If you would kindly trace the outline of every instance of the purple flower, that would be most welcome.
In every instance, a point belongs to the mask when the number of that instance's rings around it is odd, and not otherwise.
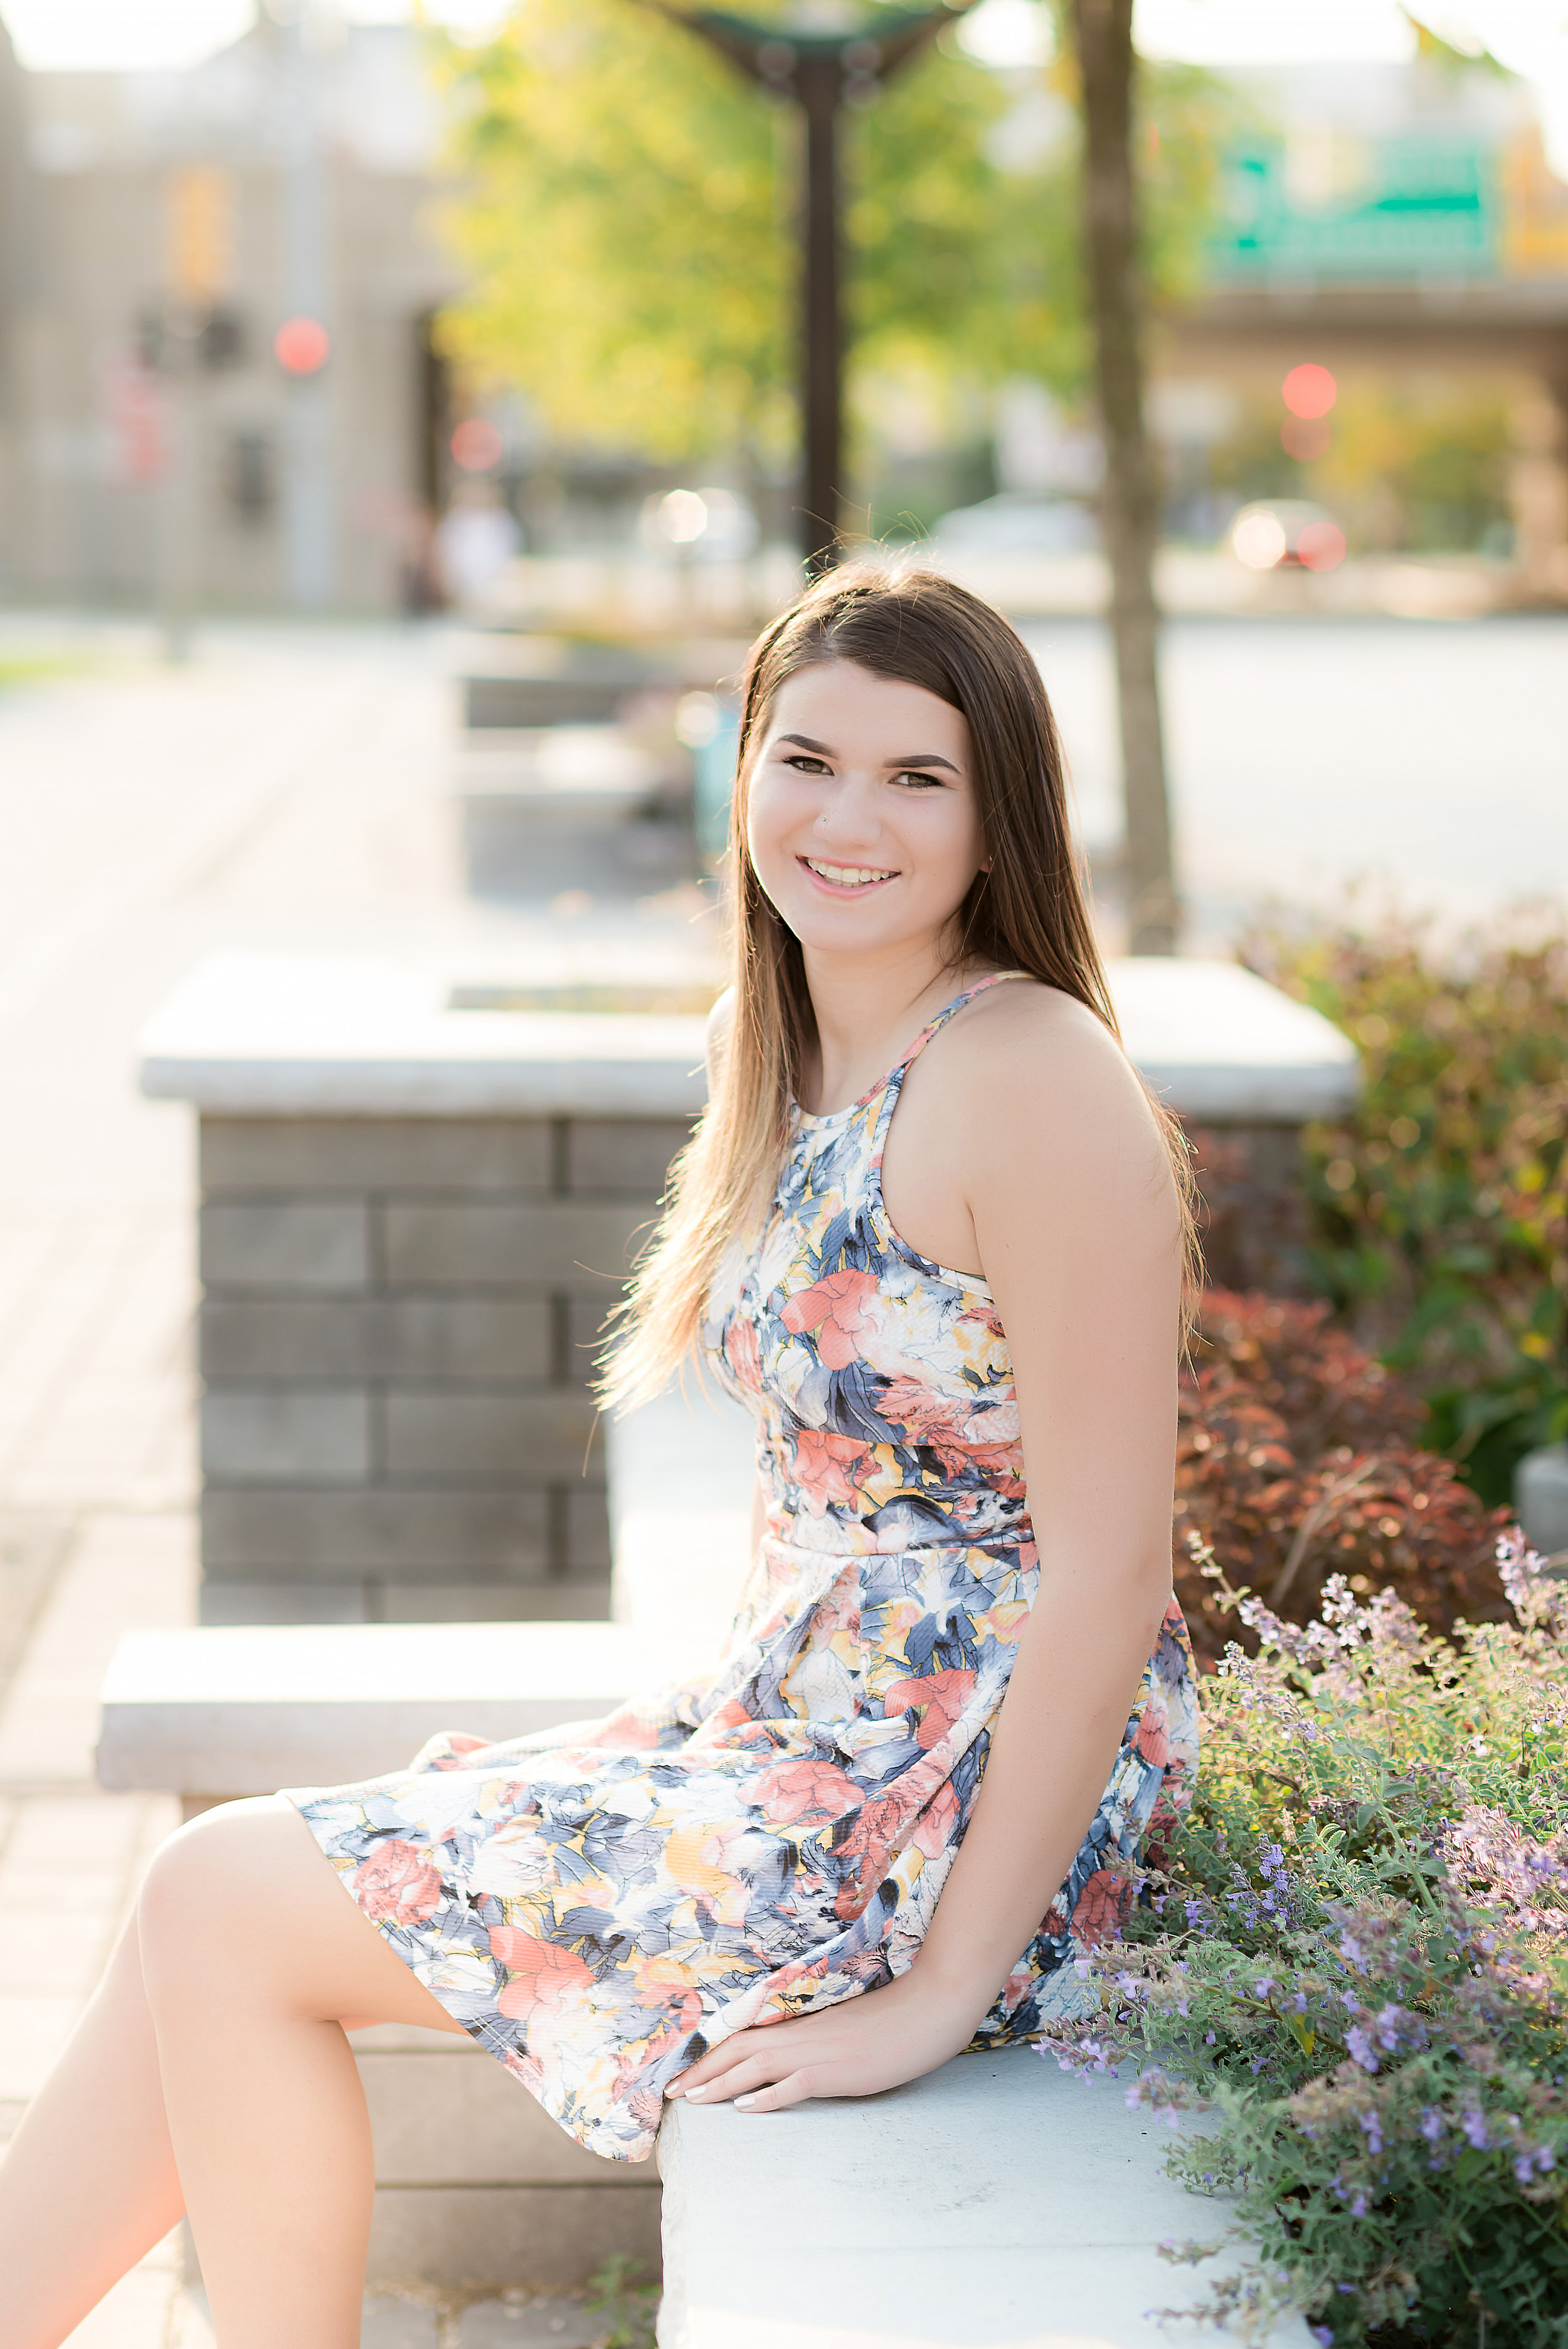
[[[1480,2150],[1488,2149],[1489,2138],[1485,2117],[1479,2110],[1471,2109],[1463,2115],[1460,2125],[1462,2131],[1471,2147]]]
[[[1319,2345],[1319,2349],[1332,2349],[1335,2336],[1331,2329],[1325,2325],[1312,2325],[1310,2329],[1314,2341]]]
[[[1383,2145],[1379,2116],[1373,2111],[1359,2116],[1358,2125],[1368,2139],[1369,2150],[1374,2153],[1382,2152]]]
[[[1358,2192],[1351,2204],[1351,2215],[1359,2218],[1367,2215],[1369,2206],[1367,2199],[1365,2193]]]
[[[1353,2026],[1346,2035],[1346,2046],[1353,2060],[1369,2074],[1376,2074],[1379,2068],[1378,2059],[1373,2049],[1369,2033],[1360,2026]]]
[[[1437,2107],[1423,2108],[1419,2125],[1421,2136],[1430,2143],[1435,2143],[1443,2133],[1445,2127],[1443,2116]]]
[[[1514,2164],[1515,2176],[1521,2186],[1528,2186],[1532,2181],[1533,2171],[1532,2158],[1527,2154],[1517,2158]]]

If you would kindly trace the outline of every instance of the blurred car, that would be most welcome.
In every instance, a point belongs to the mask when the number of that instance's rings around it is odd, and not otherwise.
[[[1260,573],[1294,568],[1320,573],[1335,570],[1346,555],[1346,533],[1324,508],[1306,501],[1266,500],[1246,504],[1234,517],[1227,537],[1231,551],[1246,568]]]
[[[951,511],[937,521],[933,535],[942,551],[956,554],[1033,554],[1055,555],[1083,553],[1099,545],[1099,535],[1095,517],[1086,505],[1068,499],[1050,499],[1018,492],[1003,492],[974,505]]]

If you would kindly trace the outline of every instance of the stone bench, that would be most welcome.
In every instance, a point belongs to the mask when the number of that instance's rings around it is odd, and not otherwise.
[[[746,645],[727,639],[692,639],[651,649],[541,636],[496,633],[471,637],[459,686],[462,721],[469,733],[501,729],[607,724],[650,694],[673,696],[688,688],[709,688],[716,680],[738,672],[746,657]]]
[[[1127,2110],[1114,2082],[1072,2082],[1025,2049],[957,2061],[892,2095],[753,2121],[727,2109],[673,2108],[661,2133],[665,2349],[917,2349],[945,2343],[1006,2344],[1009,2349],[1154,2349],[1161,2335],[1143,2312],[1191,2297],[1191,2277],[1157,2260],[1161,2239],[1212,2232],[1212,2212],[1161,2175],[1161,2129]],[[603,1712],[634,1688],[691,1670],[716,1651],[747,1564],[751,1469],[748,1419],[734,1405],[696,1394],[664,1396],[612,1429],[609,1459],[617,1620],[608,1623],[205,1629],[127,1637],[105,1682],[99,1773],[106,1785],[174,1788],[192,1811],[219,1795],[363,1775],[394,1765],[441,1726],[511,1736]],[[614,2251],[655,2264],[660,2245],[659,2178],[583,2153],[482,2053],[452,2035],[384,2025],[354,2037],[376,2136],[377,2184],[369,2272],[373,2284],[578,2285]],[[1305,2349],[1305,2330],[1284,2326],[1272,2349]]]
[[[692,828],[690,761],[684,750],[660,756],[632,733],[612,726],[562,726],[542,730],[494,729],[467,737],[452,765],[450,781],[469,895],[537,900],[579,887],[596,896],[634,896],[695,868],[696,842]]]
[[[1104,2075],[1081,2082],[1025,2047],[958,2057],[930,2075],[872,2099],[810,2103],[779,2115],[749,2117],[728,2107],[672,2106],[660,2131],[665,2290],[658,2324],[659,2349],[937,2349],[938,2344],[994,2344],[996,2349],[1234,2349],[1235,2336],[1204,2325],[1163,2329],[1150,2311],[1188,2306],[1224,2263],[1212,2260],[1194,2271],[1161,2260],[1160,2242],[1215,2236],[1219,2211],[1162,2174],[1167,2130],[1146,2112],[1129,2113],[1119,2083]],[[1258,2349],[1311,2349],[1306,2325],[1295,2319],[1276,2325]]]
[[[296,1785],[345,1783],[400,1765],[437,1730],[459,1728],[500,1740],[604,1714],[631,1692],[698,1671],[718,1652],[748,1561],[753,1468],[749,1418],[735,1405],[672,1396],[614,1425],[608,1444],[617,1564],[614,1621],[211,1627],[125,1635],[104,1682],[98,1773],[106,1788],[174,1791],[189,1817],[222,1800]],[[631,2168],[583,2152],[480,2050],[451,2033],[381,2025],[353,2036],[375,2136],[377,2182],[368,2272],[372,2285],[580,2287],[615,2252],[658,2268],[660,2185],[654,2164]]]
[[[341,1784],[398,1766],[436,1730],[461,1728],[498,1741],[603,1714],[634,1690],[698,1670],[717,1645],[624,1623],[536,1623],[210,1628],[126,1635],[104,1681],[98,1774],[106,1788],[173,1790],[188,1817],[227,1797],[270,1792],[284,1785]],[[657,2270],[660,2184],[652,2164],[632,2168],[585,2152],[558,2127],[500,2064],[464,2037],[388,2024],[353,2034],[376,2142],[377,2189],[368,2269],[370,2285],[579,2287],[616,2252]]]
[[[705,1094],[700,1017],[514,1009],[488,975],[341,961],[230,957],[203,968],[154,1021],[143,1040],[142,1089],[197,1106],[201,1164],[203,1621],[582,1618],[608,1611],[609,1546],[603,1448],[586,1382],[593,1340]],[[1131,1057],[1202,1141],[1199,1166],[1218,1215],[1208,1242],[1214,1277],[1235,1285],[1289,1286],[1297,1242],[1299,1127],[1347,1108],[1358,1080],[1354,1047],[1328,1022],[1233,965],[1161,959],[1114,963],[1109,973]],[[705,975],[694,956],[685,968],[606,969],[604,981],[690,986]]]

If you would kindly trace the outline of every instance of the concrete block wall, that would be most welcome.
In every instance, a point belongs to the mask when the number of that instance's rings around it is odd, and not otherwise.
[[[202,1619],[205,1622],[509,1619],[608,1613],[609,1542],[600,1434],[587,1385],[595,1338],[655,1210],[668,1163],[690,1130],[681,1119],[474,1117],[247,1117],[204,1113],[201,1119]]]
[[[384,2024],[352,2034],[375,2138],[377,2185],[368,2266],[371,2285],[579,2287],[615,2253],[631,2258],[656,2276],[660,2257],[660,2183],[654,2162],[630,2165],[588,2153],[554,2123],[500,2064],[464,2037]]]

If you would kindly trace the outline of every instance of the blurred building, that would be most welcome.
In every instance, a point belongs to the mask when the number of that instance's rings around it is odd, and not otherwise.
[[[1169,326],[1164,352],[1171,371],[1235,386],[1275,387],[1285,371],[1307,360],[1341,374],[1488,378],[1506,388],[1511,420],[1507,492],[1522,589],[1551,601],[1568,597],[1568,190],[1547,166],[1529,85],[1487,64],[1426,57],[1408,66],[1314,67],[1231,75],[1243,117],[1224,161],[1222,217],[1199,295]]]
[[[421,573],[441,491],[447,429],[443,372],[429,350],[428,318],[455,284],[431,227],[439,128],[417,30],[345,25],[324,8],[279,24],[264,14],[254,32],[196,68],[179,73],[24,73],[0,28],[0,595],[196,606],[385,610],[407,600]]]

